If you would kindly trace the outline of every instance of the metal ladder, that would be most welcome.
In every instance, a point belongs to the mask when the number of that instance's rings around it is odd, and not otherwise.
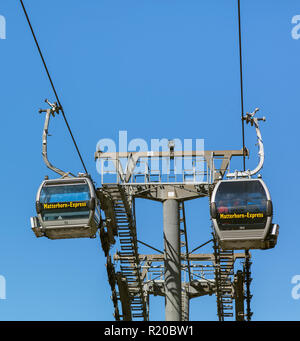
[[[182,201],[180,202],[179,203],[179,212],[180,230],[180,234],[181,238],[180,242],[182,251],[181,254],[185,256],[185,260],[187,264],[187,269],[189,281],[190,283],[192,280],[191,271],[190,269],[189,250],[188,244],[187,231],[185,215],[185,211],[184,202]],[[189,298],[187,290],[183,287],[181,302],[182,302],[181,317],[182,321],[189,321]]]
[[[217,309],[219,321],[225,321],[226,318],[233,318],[233,294],[232,277],[234,274],[234,250],[224,250],[220,249],[216,241],[214,242],[215,260],[215,275],[217,290],[216,289],[217,303]]]
[[[244,297],[246,300],[246,312],[245,316],[247,321],[251,321],[251,316],[252,318],[253,313],[251,310],[251,301],[252,297],[250,289],[250,285],[252,281],[251,274],[251,267],[252,263],[250,260],[251,257],[249,251],[246,251],[246,255],[244,264],[243,269],[244,278],[245,286],[245,297]]]
[[[124,188],[120,185],[115,184],[113,185],[105,186],[106,191],[108,192],[112,199],[120,246],[121,250],[117,252],[120,260],[120,275],[124,280],[125,278],[128,289],[129,302],[132,319],[141,319],[145,321],[148,320],[148,314],[146,300],[143,291],[143,286],[141,277],[140,266],[137,243],[135,217],[132,202],[125,192]],[[122,298],[119,294],[119,299],[122,300]]]
[[[221,294],[220,298],[222,306],[223,319],[227,317],[233,317],[233,299],[232,284],[231,277],[234,273],[233,270],[234,258],[234,254],[233,250],[223,251],[225,250],[220,250],[219,255],[219,260],[220,268],[219,266],[220,276],[220,290]]]

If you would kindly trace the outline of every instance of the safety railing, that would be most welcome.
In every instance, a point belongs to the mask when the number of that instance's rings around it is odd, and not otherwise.
[[[109,157],[101,158],[97,160],[97,170],[101,177],[101,183],[134,184],[176,183],[183,184],[211,184],[220,176],[230,169],[230,157],[227,161],[226,168],[221,168],[225,157],[213,156],[207,161],[204,157],[199,156],[195,157],[176,157],[172,160],[165,158],[140,158],[132,170],[128,181],[125,180],[128,175],[128,160],[125,158],[113,159]]]

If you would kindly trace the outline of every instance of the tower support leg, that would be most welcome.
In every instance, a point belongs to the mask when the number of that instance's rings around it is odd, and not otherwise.
[[[174,199],[168,199],[163,202],[163,221],[164,243],[164,249],[165,285],[165,317],[166,321],[181,321],[181,296],[182,298],[181,289],[181,270],[180,247],[180,232],[179,209],[179,202]]]

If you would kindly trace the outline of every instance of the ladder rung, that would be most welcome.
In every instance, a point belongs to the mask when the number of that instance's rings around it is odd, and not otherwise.
[[[228,313],[223,313],[223,316],[226,317],[233,317],[233,313],[230,313],[226,312]]]

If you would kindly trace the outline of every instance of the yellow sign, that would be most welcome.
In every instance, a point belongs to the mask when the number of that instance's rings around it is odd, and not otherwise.
[[[44,203],[43,205],[43,209],[56,209],[73,208],[78,208],[87,207],[87,202],[66,202],[64,203]]]
[[[247,218],[249,219],[262,218],[264,217],[264,213],[252,213],[248,212],[245,214],[235,214],[237,213],[231,214],[220,214],[220,219],[243,219]]]

